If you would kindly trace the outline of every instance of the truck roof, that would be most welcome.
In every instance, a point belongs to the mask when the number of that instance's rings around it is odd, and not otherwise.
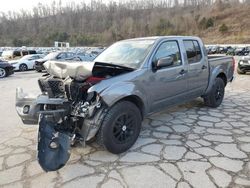
[[[154,40],[169,39],[173,38],[176,39],[197,39],[195,40],[200,39],[199,37],[191,36],[152,36],[150,37],[142,37],[138,38],[126,39],[122,41],[138,40]]]

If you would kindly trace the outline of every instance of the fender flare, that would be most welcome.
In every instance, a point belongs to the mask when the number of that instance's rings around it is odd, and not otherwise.
[[[221,66],[219,66],[217,67],[210,73],[210,77],[208,86],[204,94],[204,95],[208,94],[211,90],[213,85],[214,85],[215,80],[218,76],[218,75],[222,74],[225,75],[226,78],[226,74],[223,70]],[[227,82],[227,77],[226,80]]]

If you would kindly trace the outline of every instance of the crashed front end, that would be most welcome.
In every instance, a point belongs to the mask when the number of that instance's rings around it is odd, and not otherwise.
[[[83,144],[95,136],[100,126],[100,120],[105,110],[105,105],[98,93],[94,92],[88,93],[88,89],[105,78],[101,77],[93,77],[89,72],[85,70],[86,74],[77,79],[75,78],[80,74],[71,75],[72,72],[66,74],[65,78],[59,76],[61,75],[48,75],[37,80],[41,90],[41,94],[37,96],[32,96],[28,94],[25,94],[21,88],[17,88],[16,95],[16,110],[24,124],[39,124],[38,139],[38,162],[45,171],[54,171],[59,169],[65,165],[70,156],[70,150],[71,146],[77,143]],[[65,73],[64,69],[70,70],[67,66],[59,69],[59,72]],[[56,70],[55,66],[52,70]]]

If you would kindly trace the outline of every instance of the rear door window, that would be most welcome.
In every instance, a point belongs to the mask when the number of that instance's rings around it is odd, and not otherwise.
[[[202,59],[202,55],[200,46],[197,40],[196,42],[194,39],[193,43],[195,48],[196,54],[196,61],[198,62]]]
[[[190,64],[200,62],[200,61],[202,58],[201,48],[200,47],[198,41],[194,40],[184,40],[184,45],[185,47],[188,60],[189,65]]]

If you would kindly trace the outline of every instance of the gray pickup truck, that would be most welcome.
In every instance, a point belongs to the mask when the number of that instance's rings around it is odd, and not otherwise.
[[[39,124],[38,141],[38,160],[42,168],[46,171],[57,170],[66,164],[70,155],[70,147],[80,143],[84,145],[95,138],[98,143],[112,153],[118,154],[126,151],[135,143],[139,135],[143,118],[164,108],[186,102],[199,97],[203,97],[205,105],[212,107],[218,107],[222,102],[224,95],[224,89],[228,82],[232,81],[234,72],[234,59],[230,57],[213,56],[208,57],[201,39],[194,37],[171,36],[132,39],[121,41],[113,44],[102,53],[92,62],[79,63],[55,62],[51,61],[44,64],[48,74],[37,80],[41,90],[40,96],[33,97],[23,92],[21,88],[17,88],[16,99],[16,110],[24,123]]]

